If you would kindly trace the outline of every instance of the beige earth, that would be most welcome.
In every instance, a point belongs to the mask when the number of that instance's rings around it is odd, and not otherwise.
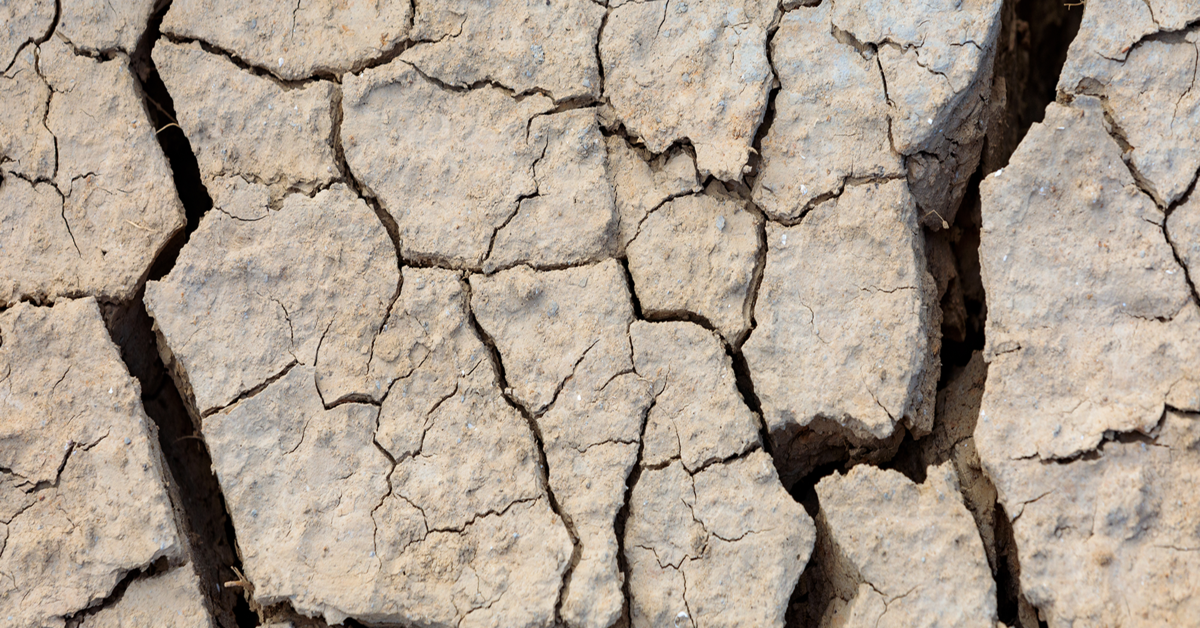
[[[1191,275],[1200,271],[1200,91],[1200,5],[1182,0],[1089,0],[1083,7],[1023,0],[553,0],[316,0],[309,2],[0,0],[0,628],[417,626],[466,628],[983,627],[1200,626],[1200,301]]]

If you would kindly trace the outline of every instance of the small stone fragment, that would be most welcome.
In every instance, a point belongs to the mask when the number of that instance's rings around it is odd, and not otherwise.
[[[32,116],[44,111],[45,119],[30,125],[29,113],[20,113],[14,118],[0,117],[0,137],[20,163],[4,166],[2,186],[24,187],[12,182],[18,178],[38,181],[36,211],[6,203],[30,197],[27,187],[0,193],[7,200],[0,210],[0,307],[25,298],[43,302],[89,294],[105,301],[124,301],[133,297],[161,249],[185,223],[182,206],[175,194],[171,171],[148,120],[126,56],[121,53],[106,61],[76,55],[59,38],[52,38],[36,50],[37,59],[23,58],[10,76],[17,94],[26,89],[23,101],[34,105]],[[36,240],[32,253],[37,262],[31,263],[17,243]],[[50,223],[55,212],[63,226],[30,235]],[[50,98],[48,107],[36,105],[37,93]]]
[[[833,588],[835,613],[828,613],[823,624],[848,628],[908,626],[989,627],[997,625],[995,586],[974,520],[963,504],[953,470],[947,465],[930,468],[926,482],[917,485],[898,472],[859,464],[844,475],[836,474],[822,479],[815,488],[821,506],[817,518],[819,554]]]
[[[936,286],[925,268],[924,246],[913,203],[904,181],[848,186],[841,196],[815,207],[799,225],[790,228],[767,224],[768,248],[765,271],[756,306],[757,328],[742,348],[786,484],[807,473],[839,438],[859,448],[876,449],[898,442],[900,424],[920,437],[932,427],[935,386],[939,376]]]
[[[0,313],[0,464],[0,569],[0,617],[12,626],[62,626],[64,619],[109,596],[129,571],[144,569],[161,558],[180,563],[185,557],[185,550],[168,494],[164,466],[156,435],[142,407],[139,386],[130,376],[108,334],[96,302],[89,298],[39,308],[21,302]]]
[[[484,4],[471,0],[430,0],[417,3],[411,39],[419,42],[400,56],[427,75],[447,84],[465,88],[481,83],[496,83],[517,93],[543,92],[558,102],[579,98],[598,99],[602,82],[595,52],[598,35],[605,13],[605,7],[589,0],[564,0],[556,3],[501,0],[495,4]]]
[[[770,217],[777,220],[796,220],[817,201],[840,192],[848,178],[897,177],[903,174],[900,156],[892,151],[889,137],[888,102],[882,74],[875,59],[866,59],[854,46],[839,41],[830,30],[830,1],[813,8],[802,8],[786,13],[770,43],[773,63],[782,87],[775,97],[775,118],[762,143],[763,166],[754,186],[754,201]]]
[[[731,361],[720,342],[712,333],[692,323],[682,322],[649,323],[637,320],[630,329],[637,373],[653,384],[655,402],[647,416],[641,461],[644,466],[659,466],[678,458],[689,473],[695,474],[711,464],[725,460],[761,446],[758,418],[746,407],[738,391]]]
[[[179,123],[187,136],[207,185],[219,178],[239,175],[260,184],[309,193],[339,177],[332,141],[334,83],[317,81],[289,89],[268,78],[256,76],[239,68],[226,58],[205,52],[197,43],[181,45],[160,39],[153,51],[154,61],[174,101]]]
[[[191,565],[184,565],[170,569],[164,573],[139,578],[131,582],[122,595],[119,601],[88,616],[78,625],[83,628],[211,628],[215,625],[201,593],[199,580]]]
[[[811,519],[781,486],[770,456],[758,449],[740,458],[714,464],[691,476],[678,460],[662,468],[644,468],[632,491],[624,540],[625,555],[629,567],[631,624],[636,628],[671,626],[783,626],[788,600],[813,549],[815,530]]]
[[[174,268],[164,279],[147,283],[145,302],[160,335],[160,349],[197,418],[219,409],[298,363],[317,367],[318,385],[329,404],[357,392],[379,400],[382,392],[359,390],[360,374],[368,368],[372,341],[382,324],[399,282],[394,246],[372,210],[341,183],[310,197],[294,193],[284,198],[280,209],[257,221],[240,220],[217,210],[207,214],[180,254]]]
[[[754,136],[763,118],[773,77],[767,54],[767,30],[778,14],[778,4],[764,0],[741,0],[731,3],[714,0],[694,0],[672,3],[667,0],[652,0],[644,2],[625,2],[612,9],[601,36],[599,51],[604,68],[605,93],[619,120],[656,155],[678,142],[688,139],[696,152],[697,166],[703,178],[711,174],[720,180],[740,180],[749,157]]]
[[[605,137],[608,154],[608,174],[612,182],[619,219],[618,254],[623,253],[627,245],[636,235],[647,214],[670,199],[687,193],[701,191],[694,162],[688,154],[681,150],[675,150],[651,159],[646,159],[623,139],[617,136]]]
[[[545,143],[545,151],[532,167],[538,190],[535,196],[520,199],[518,212],[498,231],[483,270],[488,272],[522,263],[537,267],[574,265],[597,261],[615,250],[619,222],[611,184],[608,179],[606,149],[593,109],[577,109],[532,120],[530,133],[535,143]],[[591,0],[579,0],[591,5]]]
[[[138,43],[145,32],[156,5],[155,0],[123,0],[119,2],[104,0],[77,0],[58,4],[61,8],[56,32],[67,39],[76,49],[92,54],[116,51],[133,54]]]
[[[499,88],[487,87],[461,92],[446,90],[425,78],[409,64],[399,61],[345,78],[343,141],[349,168],[398,223],[402,258],[479,270],[499,229],[519,210],[518,202],[539,192],[534,167],[546,146],[546,136],[532,138],[528,132],[532,118],[551,110],[551,101],[539,95],[516,100]],[[486,121],[478,116],[480,111],[490,112]]]
[[[285,80],[300,80],[318,75],[339,74],[361,68],[371,60],[382,56],[403,42],[407,38],[413,8],[407,0],[380,0],[368,3],[321,0],[293,5],[281,2],[251,3],[235,0],[179,0],[172,3],[163,20],[162,32],[175,38],[203,41],[236,56]]]
[[[712,193],[682,197],[669,201],[646,217],[637,236],[627,247],[629,269],[640,304],[647,317],[696,315],[712,325],[730,343],[736,346],[749,329],[751,314],[750,294],[759,262],[759,253],[764,244],[760,239],[761,219],[745,209],[745,202],[728,196],[714,186]]]

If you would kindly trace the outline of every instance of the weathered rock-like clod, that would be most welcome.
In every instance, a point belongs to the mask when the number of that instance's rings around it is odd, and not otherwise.
[[[1200,7],[1178,0],[1090,0],[1084,8],[999,0],[547,0],[314,0],[302,2],[0,0],[0,628],[421,626],[427,628],[1037,627],[1193,625],[1200,616],[1200,456],[1200,196],[1194,191],[1200,167]]]

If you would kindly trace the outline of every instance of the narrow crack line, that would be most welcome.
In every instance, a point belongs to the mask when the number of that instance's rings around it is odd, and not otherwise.
[[[196,44],[205,52],[216,56],[220,56],[240,69],[254,76],[272,81],[278,86],[288,91],[303,88],[314,83],[324,81],[341,84],[341,76],[337,74],[320,72],[308,77],[300,79],[285,79],[274,73],[270,68],[256,65],[243,58],[235,52],[202,39],[185,36],[174,33],[162,32],[161,39],[173,44],[180,45]]]
[[[540,418],[552,409],[566,384],[574,379],[578,367],[593,348],[599,344],[600,340],[598,337],[583,352],[573,365],[569,375],[558,383],[550,401],[535,412],[530,412],[530,415],[536,418]]]
[[[1172,119],[1169,128],[1173,128],[1178,112],[1179,105],[1186,96],[1192,91],[1195,86],[1197,74],[1198,66],[1200,66],[1200,46],[1194,43],[1191,43],[1193,51],[1193,72],[1191,81],[1188,87],[1176,100],[1174,105]]]
[[[231,408],[239,403],[255,396],[286,375],[299,363],[293,360],[280,371],[263,382],[252,388],[241,393],[231,401],[223,405],[211,408],[202,412],[201,418],[206,418],[215,414]]]

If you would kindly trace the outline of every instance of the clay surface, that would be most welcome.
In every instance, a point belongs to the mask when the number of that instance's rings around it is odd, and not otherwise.
[[[1200,613],[1197,502],[1200,400],[1200,194],[1197,3],[1167,0],[1089,0],[1084,7],[1010,0],[547,0],[317,0],[297,2],[0,0],[0,626],[71,628],[95,626],[418,626],[433,628],[989,627],[1190,625]]]
[[[863,626],[994,626],[996,622],[995,587],[974,521],[963,504],[951,466],[931,467],[926,482],[916,485],[899,473],[862,465],[845,474],[826,477],[815,487],[822,506],[817,522],[822,540],[820,551],[825,554],[835,598],[828,607],[822,625],[848,628]]]
[[[95,300],[80,298],[45,308],[19,303],[0,314],[0,409],[6,417],[0,425],[0,574],[0,616],[11,626],[64,626],[64,620],[109,596],[126,575],[160,560],[183,562],[186,551],[167,488],[156,431],[141,406],[139,387],[126,370],[108,334]]]

